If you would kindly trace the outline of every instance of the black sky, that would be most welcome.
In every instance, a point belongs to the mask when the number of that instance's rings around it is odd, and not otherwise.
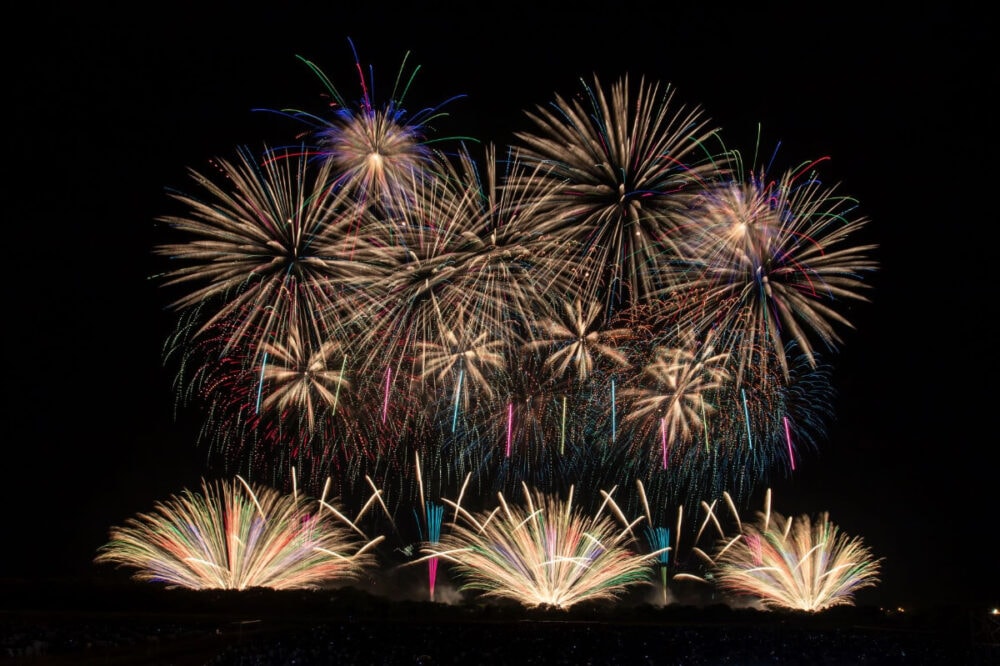
[[[405,53],[421,70],[407,99],[430,106],[458,94],[440,131],[469,134],[505,145],[514,130],[528,127],[522,111],[577,89],[579,77],[631,74],[674,84],[680,102],[701,106],[722,128],[728,144],[750,155],[759,123],[767,148],[780,141],[786,165],[830,155],[821,173],[858,199],[880,248],[871,304],[851,307],[854,324],[834,362],[838,398],[828,440],[774,489],[775,507],[786,513],[829,511],[833,521],[885,558],[882,586],[861,598],[881,605],[1000,601],[996,551],[988,546],[996,529],[995,376],[995,298],[987,293],[996,237],[993,107],[986,102],[996,89],[995,59],[987,48],[988,20],[953,5],[874,15],[790,4],[783,10],[682,8],[665,3],[614,2],[541,12],[537,2],[441,11],[412,3],[401,10],[373,2],[368,9],[332,3],[273,3],[268,10],[248,10],[235,3],[206,5],[177,2],[98,7],[87,3],[28,8],[37,17],[18,26],[28,45],[7,56],[9,177],[6,193],[9,274],[4,322],[13,369],[7,389],[3,520],[7,526],[0,578],[91,576],[91,559],[111,526],[186,487],[195,487],[206,470],[191,419],[175,420],[171,373],[162,367],[160,349],[173,319],[166,297],[153,280],[154,218],[167,210],[166,187],[186,185],[186,169],[298,129],[255,108],[318,108],[322,87],[296,56],[315,60],[346,91],[356,91],[349,37],[387,95]]]

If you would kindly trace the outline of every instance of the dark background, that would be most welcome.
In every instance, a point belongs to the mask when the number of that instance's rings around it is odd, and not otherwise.
[[[830,155],[820,173],[859,200],[881,263],[869,304],[853,305],[847,316],[856,324],[833,361],[838,398],[828,440],[774,488],[774,508],[786,514],[828,512],[835,523],[885,558],[881,585],[858,600],[881,605],[1000,602],[995,537],[997,526],[995,304],[991,281],[997,225],[994,114],[996,55],[986,48],[989,20],[953,4],[872,14],[827,5],[737,9],[650,2],[564,3],[558,12],[532,2],[435,10],[419,4],[275,3],[266,11],[232,3],[35,4],[10,23],[6,62],[8,175],[4,193],[7,275],[3,312],[7,359],[15,364],[6,387],[0,579],[54,579],[93,576],[92,559],[111,526],[198,482],[207,471],[190,411],[175,420],[172,372],[162,366],[161,347],[175,320],[153,275],[154,218],[167,211],[166,187],[187,186],[186,169],[271,139],[287,141],[300,126],[254,109],[292,106],[322,112],[321,83],[295,56],[313,59],[352,100],[358,90],[348,38],[354,41],[362,63],[374,65],[377,100],[385,100],[405,55],[421,69],[407,98],[414,108],[466,95],[446,106],[451,115],[436,124],[441,135],[468,134],[503,145],[528,124],[522,111],[578,89],[578,79],[597,71],[605,80],[626,73],[674,84],[679,102],[701,106],[722,129],[727,144],[751,156],[759,123],[765,148],[779,143],[784,165]]]

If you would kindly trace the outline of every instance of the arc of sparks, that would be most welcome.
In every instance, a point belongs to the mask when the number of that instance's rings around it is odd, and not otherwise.
[[[611,398],[612,430],[612,442],[616,442],[616,409],[615,386],[615,382],[613,378],[611,380]]]
[[[662,465],[663,469],[667,469],[667,447],[666,424],[666,419],[664,416],[661,420],[661,436],[662,458]]]
[[[342,364],[335,393],[332,411],[335,415],[336,410],[339,400],[339,395],[346,365],[347,356],[345,355],[344,359],[342,360]]]
[[[702,395],[700,401],[701,408],[701,412],[703,428],[703,432],[705,437],[705,449],[706,453],[710,453],[708,430],[707,426],[707,422],[705,414],[704,403],[704,398]]]

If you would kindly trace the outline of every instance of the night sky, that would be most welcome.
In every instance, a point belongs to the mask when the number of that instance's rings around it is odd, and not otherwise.
[[[468,134],[506,146],[515,130],[530,127],[522,111],[577,90],[580,77],[644,76],[675,86],[679,102],[702,107],[721,129],[728,144],[750,155],[759,123],[765,147],[780,142],[784,165],[829,155],[820,173],[860,201],[882,269],[870,279],[872,303],[851,305],[846,315],[855,323],[833,361],[837,398],[826,440],[789,477],[773,484],[775,509],[787,514],[829,512],[832,521],[884,558],[881,584],[858,601],[882,605],[1000,602],[995,537],[997,517],[994,415],[997,330],[986,275],[996,247],[995,168],[991,96],[995,90],[995,55],[987,56],[987,20],[947,5],[884,15],[842,14],[836,5],[790,5],[783,11],[680,9],[673,3],[564,4],[567,11],[537,13],[536,2],[442,12],[421,6],[275,3],[266,11],[172,3],[136,3],[132,12],[70,3],[11,26],[28,44],[6,58],[8,184],[5,190],[8,278],[3,310],[7,357],[15,363],[7,385],[1,578],[69,578],[94,576],[93,556],[112,526],[185,488],[195,488],[206,473],[205,450],[196,444],[197,416],[185,409],[176,419],[172,371],[162,365],[161,347],[176,318],[155,279],[155,218],[168,209],[166,187],[188,187],[186,170],[272,138],[287,141],[300,126],[254,109],[295,106],[321,111],[321,84],[296,56],[316,61],[349,96],[357,91],[349,38],[363,63],[372,65],[384,99],[406,53],[420,71],[407,99],[429,106],[451,98],[439,134]]]

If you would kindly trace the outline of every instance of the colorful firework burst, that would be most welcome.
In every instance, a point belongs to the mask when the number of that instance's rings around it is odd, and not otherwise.
[[[404,57],[388,99],[383,101],[376,99],[374,95],[376,88],[372,66],[365,74],[353,42],[348,40],[352,52],[360,90],[360,98],[355,102],[349,102],[317,64],[304,58],[300,58],[323,83],[329,101],[330,113],[318,114],[296,109],[287,109],[280,111],[309,127],[300,138],[309,140],[310,146],[289,148],[274,151],[275,158],[285,158],[303,153],[330,165],[337,174],[336,187],[350,193],[359,203],[383,205],[392,202],[409,201],[409,180],[414,172],[436,171],[442,162],[442,155],[432,147],[433,143],[447,140],[433,138],[433,122],[447,115],[443,107],[462,96],[453,97],[439,104],[412,112],[407,108],[406,97],[420,68],[407,71],[408,52]]]
[[[279,589],[317,588],[353,580],[375,564],[373,548],[383,537],[368,541],[356,526],[323,497],[313,502],[266,487],[253,487],[239,476],[232,483],[203,481],[201,493],[186,490],[156,505],[152,513],[142,513],[111,529],[110,541],[100,548],[95,561],[134,569],[135,580],[164,582],[170,587],[197,589],[245,589],[258,586]]]
[[[763,512],[757,512],[755,522],[748,523],[741,520],[730,498],[726,497],[736,522],[736,535],[720,536],[711,557],[700,551],[718,588],[739,597],[749,597],[758,601],[764,608],[816,612],[837,606],[853,605],[856,591],[877,585],[881,565],[860,537],[849,537],[830,521],[828,512],[823,512],[813,519],[807,514],[785,518],[771,511],[771,492],[768,488]],[[723,532],[716,519],[715,525]]]
[[[624,518],[608,492],[603,494],[605,501],[595,515],[586,515],[573,506],[573,488],[565,500],[538,491],[532,492],[525,483],[523,487],[524,501],[521,506],[512,506],[499,494],[500,505],[491,511],[474,513],[467,511],[456,502],[445,500],[464,521],[440,537],[439,542],[426,544],[422,549],[428,558],[438,558],[449,563],[462,581],[460,589],[481,591],[486,597],[513,600],[527,607],[550,606],[565,609],[584,601],[617,599],[629,586],[649,583],[650,565],[660,553],[640,554],[632,547],[635,539],[631,529],[637,521],[623,525],[610,515],[611,511]]]
[[[856,213],[856,200],[839,194],[836,186],[824,186],[814,168],[818,161],[785,171],[775,179],[763,168],[731,182],[710,184],[699,196],[699,202],[688,211],[689,218],[673,235],[676,260],[659,264],[663,287],[657,292],[676,313],[677,319],[703,335],[713,332],[718,349],[733,354],[737,385],[741,383],[747,367],[755,363],[777,362],[787,378],[789,369],[784,349],[790,341],[811,362],[815,362],[813,335],[832,350],[842,341],[836,327],[852,325],[833,305],[842,300],[866,301],[864,275],[878,268],[871,254],[876,245],[851,243],[869,221]]]

